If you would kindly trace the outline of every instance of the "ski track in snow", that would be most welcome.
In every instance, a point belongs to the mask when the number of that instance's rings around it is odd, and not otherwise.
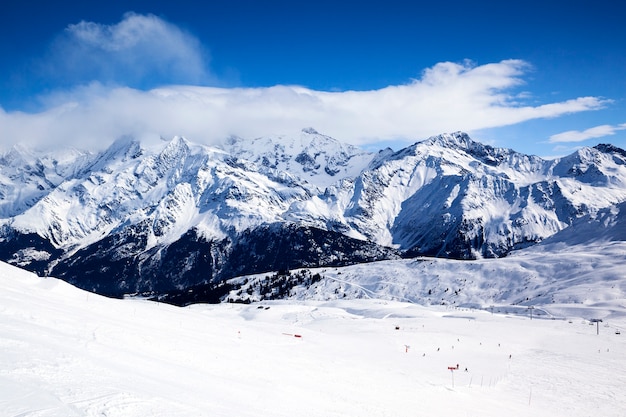
[[[626,406],[626,335],[615,335],[616,329],[626,329],[626,309],[612,306],[610,319],[597,326],[578,316],[564,319],[535,319],[466,308],[430,307],[377,299],[329,301],[278,301],[249,304],[193,305],[185,309],[141,300],[114,300],[84,292],[53,278],[43,279],[5,264],[0,264],[0,416],[12,417],[87,416],[423,416],[622,416]],[[580,305],[571,310],[587,318],[592,312]]]

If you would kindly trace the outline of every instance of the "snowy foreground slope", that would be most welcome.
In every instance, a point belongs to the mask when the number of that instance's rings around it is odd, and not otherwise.
[[[0,262],[0,416],[428,416],[623,416],[626,403],[626,307],[612,301],[598,328],[587,321],[598,311],[581,303],[569,316],[556,319],[532,319],[522,315],[493,314],[484,310],[435,306],[431,307],[377,299],[320,301],[276,301],[259,304],[194,305],[185,309],[136,299],[114,300],[81,291],[60,280],[41,278]],[[558,315],[563,310],[551,305],[544,308]]]

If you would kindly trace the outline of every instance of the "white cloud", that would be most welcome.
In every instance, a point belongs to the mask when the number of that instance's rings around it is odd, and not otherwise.
[[[581,142],[589,139],[598,138],[606,136],[614,135],[616,131],[626,130],[626,123],[614,126],[610,125],[601,125],[590,128],[583,131],[571,130],[550,136],[549,141],[551,143],[578,142]]]
[[[156,16],[127,13],[118,24],[108,25],[84,21],[68,26],[61,36],[57,37],[44,61],[42,74],[55,82],[65,82],[71,85],[97,80],[101,82],[133,86],[141,88],[169,83],[206,83],[210,77],[207,68],[207,53],[196,38],[173,25]]]
[[[338,139],[358,145],[367,145],[383,140],[404,140],[411,142],[439,133],[460,130],[468,131],[510,125],[533,119],[558,117],[565,114],[600,109],[610,101],[595,97],[583,97],[535,106],[520,103],[521,96],[513,90],[524,83],[523,76],[530,66],[525,61],[506,60],[478,66],[468,63],[439,63],[423,72],[421,78],[404,85],[389,86],[378,90],[334,92],[317,91],[302,87],[280,85],[268,88],[227,88],[175,86],[144,91],[128,88],[106,88],[99,84],[93,84],[48,97],[48,110],[38,113],[0,112],[0,136],[4,144],[28,140],[51,144],[70,143],[79,146],[102,146],[122,135],[167,137],[183,135],[194,141],[210,143],[232,134],[247,137],[275,134],[287,134],[309,126]],[[112,35],[102,36],[97,29],[86,29],[84,36],[106,41],[109,48],[126,43],[130,35],[114,41]]]

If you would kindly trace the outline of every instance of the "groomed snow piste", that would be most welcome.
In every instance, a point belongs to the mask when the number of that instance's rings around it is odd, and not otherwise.
[[[540,319],[464,308],[432,307],[375,299],[362,300],[269,302],[260,304],[196,305],[184,308],[140,300],[114,300],[88,293],[53,278],[44,279],[0,262],[0,416],[194,416],[504,416],[623,416],[626,404],[626,309],[613,303],[610,318],[597,325],[588,321],[594,310],[578,305],[574,316]]]

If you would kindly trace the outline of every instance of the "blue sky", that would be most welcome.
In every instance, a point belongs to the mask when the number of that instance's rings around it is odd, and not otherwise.
[[[463,130],[484,143],[548,157],[570,153],[578,147],[608,142],[626,148],[626,7],[619,1],[598,0],[483,2],[479,1],[415,2],[389,0],[384,2],[330,1],[283,1],[175,2],[110,0],[106,2],[27,1],[5,4],[0,19],[0,132],[3,144],[26,142],[54,146],[61,143],[98,148],[122,135],[163,136],[184,135],[193,141],[209,143],[232,134],[247,137],[295,132],[309,126],[338,139],[374,150],[387,145],[398,148],[438,133]]]

